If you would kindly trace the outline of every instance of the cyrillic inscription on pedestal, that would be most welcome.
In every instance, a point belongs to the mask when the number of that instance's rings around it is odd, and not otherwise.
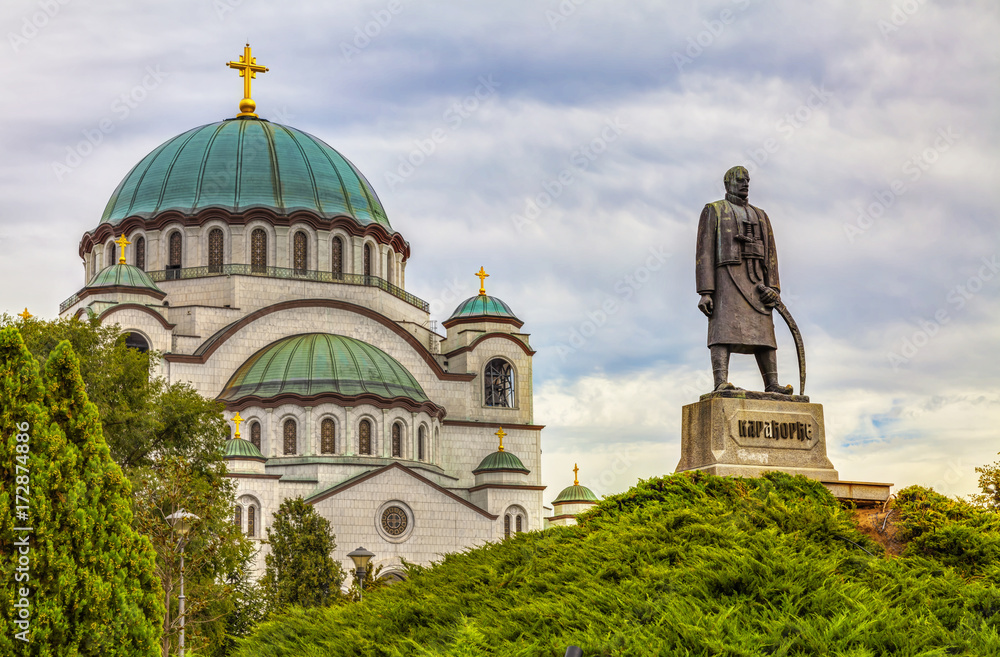
[[[730,435],[737,444],[743,447],[751,447],[810,450],[814,448],[821,430],[810,413],[794,413],[766,411],[750,411],[741,409],[736,411],[729,419]]]

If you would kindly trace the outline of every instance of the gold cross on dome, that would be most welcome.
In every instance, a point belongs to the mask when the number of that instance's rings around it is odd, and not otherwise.
[[[239,71],[240,77],[244,78],[244,97],[239,104],[240,112],[237,116],[258,117],[254,112],[256,106],[254,102],[251,98],[251,80],[255,78],[257,73],[267,72],[269,68],[256,64],[256,58],[252,56],[251,48],[247,42],[244,50],[244,54],[240,57],[238,62],[233,61],[227,62],[227,66]]]
[[[479,295],[486,295],[484,286],[485,278],[491,276],[486,273],[484,267],[481,266],[480,271],[474,275],[480,278],[480,286]]]
[[[17,315],[22,318],[22,320],[26,321],[32,317],[32,316],[28,311],[26,307],[25,307],[24,311],[21,313]]]
[[[578,474],[579,469],[577,464],[575,462],[573,470],[575,478],[574,483],[574,485],[579,485]]]
[[[235,430],[234,439],[241,439],[240,429],[239,431],[240,424],[245,420],[239,415],[238,411],[232,419],[235,425]]]
[[[503,438],[506,434],[501,427],[498,430],[495,435],[497,435],[499,439],[499,446],[498,451],[502,452],[504,451],[503,442]]]
[[[119,264],[126,264],[125,251],[125,247],[131,243],[126,237],[124,233],[116,240],[113,241],[118,244],[119,248]]]

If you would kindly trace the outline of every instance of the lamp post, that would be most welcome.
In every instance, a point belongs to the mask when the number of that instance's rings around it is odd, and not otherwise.
[[[354,563],[356,568],[355,575],[358,581],[359,589],[359,601],[363,600],[363,582],[367,572],[367,567],[369,562],[375,555],[361,546],[348,554]]]
[[[184,551],[187,535],[194,521],[199,520],[198,516],[181,509],[165,518],[180,536],[178,543],[181,558],[180,579],[179,611],[181,624],[180,625],[179,652],[180,657],[184,657],[185,651],[185,606],[184,583]]]

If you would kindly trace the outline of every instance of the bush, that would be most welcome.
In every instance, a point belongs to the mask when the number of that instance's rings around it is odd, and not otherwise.
[[[1000,655],[1000,596],[991,581],[966,578],[972,563],[986,570],[995,531],[976,544],[974,522],[986,521],[961,509],[941,510],[940,529],[922,534],[935,537],[917,557],[887,558],[880,547],[857,530],[850,517],[820,483],[774,472],[758,479],[719,478],[699,473],[684,473],[641,482],[629,491],[609,497],[581,517],[579,526],[516,535],[508,540],[447,557],[433,568],[411,568],[409,580],[366,596],[363,603],[308,610],[296,608],[264,625],[236,651],[240,657],[445,655],[562,656],[569,644],[581,645],[585,655],[846,655]],[[979,546],[973,555],[957,556],[961,545]],[[926,501],[935,509],[943,503],[935,497]]]

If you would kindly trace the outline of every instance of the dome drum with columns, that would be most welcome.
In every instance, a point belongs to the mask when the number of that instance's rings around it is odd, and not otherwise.
[[[480,295],[464,302],[445,323],[446,336],[432,330],[428,304],[404,290],[410,246],[393,227],[373,187],[353,164],[315,136],[256,117],[247,77],[238,117],[189,130],[167,141],[140,160],[115,189],[96,228],[83,234],[79,252],[84,264],[83,286],[60,307],[61,316],[88,316],[122,327],[133,343],[159,352],[159,373],[169,382],[188,382],[204,395],[222,401],[235,431],[224,452],[229,473],[238,486],[234,519],[251,538],[261,540],[282,500],[301,496],[331,523],[339,545],[365,545],[386,573],[401,572],[402,559],[427,564],[447,553],[543,527],[540,426],[533,424],[532,349],[522,324],[507,304],[484,293],[485,270],[480,268]],[[262,73],[248,47],[234,68]],[[267,546],[261,543],[257,566],[260,575]]]

